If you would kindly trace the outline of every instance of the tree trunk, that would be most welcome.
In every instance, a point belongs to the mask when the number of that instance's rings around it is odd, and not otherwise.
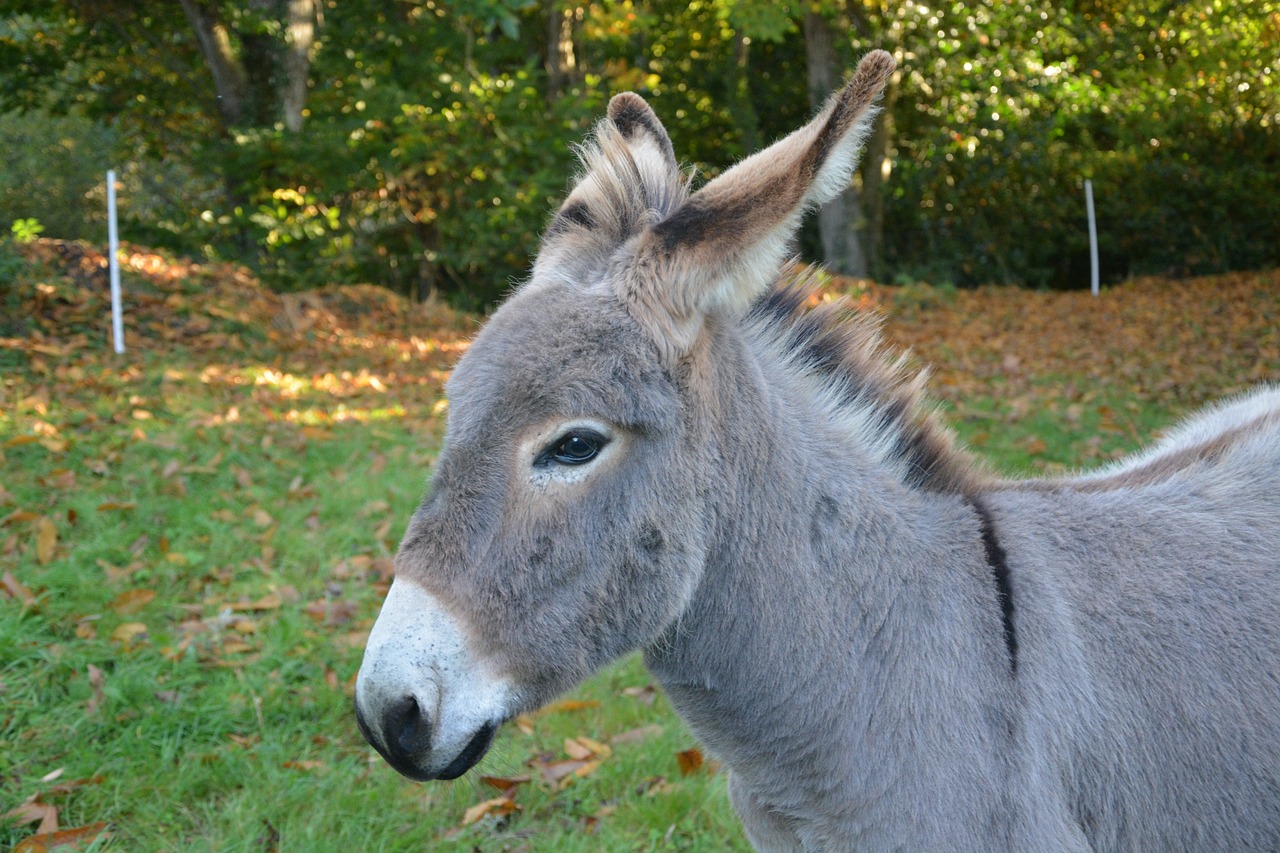
[[[741,30],[735,30],[733,40],[735,55],[734,106],[733,110],[734,120],[741,137],[744,156],[764,147],[760,128],[759,117],[750,95],[749,80],[750,69],[749,64],[750,42],[742,36]]]
[[[553,102],[561,96],[577,76],[577,64],[574,46],[574,29],[576,10],[562,5],[564,0],[545,0],[544,4],[547,17],[547,38],[545,67],[548,77],[548,101]]]
[[[863,195],[867,219],[867,242],[869,266],[879,274],[883,257],[885,208],[884,203],[884,185],[890,174],[892,165],[891,152],[894,135],[893,110],[899,92],[901,71],[896,71],[886,84],[882,111],[878,117],[866,146],[863,188]]]
[[[834,272],[859,277],[867,277],[868,268],[862,233],[864,225],[860,193],[855,185],[851,185],[841,195],[829,202],[819,211],[818,221],[825,265]],[[803,24],[805,39],[810,103],[816,110],[836,88],[838,63],[832,29],[825,17],[810,10],[805,15]]]
[[[196,0],[180,0],[181,5],[196,34],[202,54],[212,74],[217,98],[217,107],[225,128],[237,127],[245,120],[248,91],[247,74],[231,43],[229,31],[215,12]]]
[[[314,44],[317,18],[315,0],[287,0],[287,21],[286,52],[284,62],[284,78],[281,96],[282,119],[287,129],[294,133],[300,132],[303,124],[303,113],[306,97],[312,48]]]

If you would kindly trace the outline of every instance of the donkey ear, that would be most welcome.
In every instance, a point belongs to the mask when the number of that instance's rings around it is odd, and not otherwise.
[[[609,102],[607,116],[631,150],[642,173],[652,171],[664,178],[680,173],[670,138],[665,128],[652,109],[643,98],[633,92],[625,92],[614,96]]]
[[[747,158],[703,187],[671,214],[654,225],[643,236],[632,263],[618,282],[619,293],[655,336],[678,352],[689,351],[706,312],[718,308],[739,309],[746,306],[774,281],[789,254],[789,246],[806,210],[832,199],[846,188],[877,110],[871,107],[896,64],[886,51],[873,51],[861,60],[854,75],[810,123],[766,149]]]
[[[638,95],[627,92],[612,97],[606,117],[598,123],[592,136],[577,150],[583,167],[568,195],[545,232],[534,271],[534,279],[543,274],[580,282],[603,270],[609,258],[619,246],[680,206],[687,194],[668,133],[650,106]]]

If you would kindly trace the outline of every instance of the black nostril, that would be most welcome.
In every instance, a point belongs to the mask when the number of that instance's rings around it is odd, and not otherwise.
[[[403,755],[414,755],[424,751],[429,747],[431,732],[430,721],[413,696],[407,696],[393,704],[386,713],[384,732],[389,742],[389,748]]]

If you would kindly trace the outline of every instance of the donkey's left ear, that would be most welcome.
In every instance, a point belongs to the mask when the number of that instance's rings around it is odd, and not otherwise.
[[[668,353],[682,354],[691,348],[706,312],[717,309],[739,309],[748,305],[773,282],[789,255],[791,242],[807,209],[823,204],[842,192],[848,185],[876,112],[872,105],[896,66],[891,54],[877,50],[862,58],[853,76],[809,124],[723,173],[643,234],[630,266],[617,281],[618,292]]]

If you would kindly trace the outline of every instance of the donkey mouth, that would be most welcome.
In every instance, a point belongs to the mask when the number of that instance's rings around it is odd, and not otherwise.
[[[441,780],[450,780],[458,778],[476,764],[485,755],[492,744],[497,730],[497,724],[491,722],[486,724],[476,733],[468,744],[454,760],[433,778]]]
[[[421,753],[415,754],[400,753],[383,748],[377,740],[366,736],[369,741],[394,770],[412,780],[422,782],[437,780],[453,780],[463,775],[483,758],[492,744],[499,724],[491,722],[481,727],[457,756],[441,770],[433,771],[425,769],[417,762],[425,756]],[[363,721],[360,721],[361,730],[365,728]]]

